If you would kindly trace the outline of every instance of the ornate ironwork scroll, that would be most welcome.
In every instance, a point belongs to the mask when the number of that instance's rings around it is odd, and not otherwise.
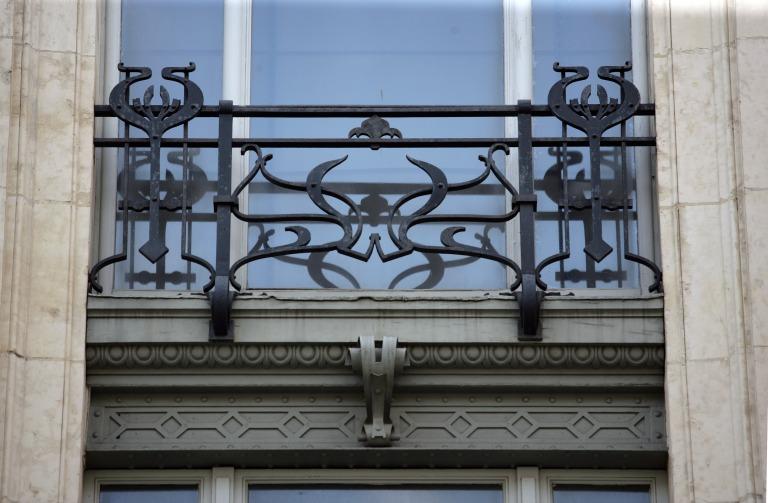
[[[592,94],[592,85],[583,87],[579,100],[572,99],[566,103],[567,88],[576,82],[583,81],[589,77],[589,70],[585,67],[565,67],[555,63],[552,68],[563,77],[549,90],[548,103],[554,115],[566,124],[584,132],[589,139],[590,172],[589,187],[590,199],[581,204],[591,209],[591,230],[584,235],[588,237],[583,251],[596,262],[600,262],[614,250],[603,238],[603,213],[621,208],[624,224],[624,258],[643,265],[654,273],[654,283],[649,287],[649,291],[661,291],[661,271],[653,261],[629,251],[629,202],[632,189],[628,186],[627,133],[626,123],[635,113],[640,105],[640,92],[624,75],[633,68],[628,61],[624,66],[603,66],[598,69],[598,78],[604,81],[616,83],[620,88],[620,100],[609,98],[606,89],[601,85],[597,85],[598,105],[590,105],[589,99]],[[618,199],[605,197],[601,172],[602,160],[601,148],[605,131],[620,124],[620,183],[612,188]],[[564,208],[566,213],[571,209],[571,201],[565,201]],[[564,184],[566,195],[568,182],[565,176]],[[552,262],[546,260],[544,266]],[[547,286],[540,283],[542,289]]]
[[[146,89],[142,100],[128,100],[130,87],[151,77],[150,69],[119,66],[125,77],[111,92],[109,107],[96,107],[97,115],[118,117],[125,125],[123,138],[94,140],[96,145],[124,148],[124,169],[118,180],[123,201],[119,209],[123,225],[123,251],[97,262],[88,276],[92,291],[102,292],[97,273],[105,266],[127,259],[127,223],[142,217],[149,225],[148,240],[137,250],[159,270],[168,251],[165,228],[168,216],[181,213],[181,259],[206,269],[211,278],[202,288],[211,302],[211,340],[233,340],[231,313],[234,295],[246,287],[237,275],[247,264],[271,258],[302,265],[319,286],[336,286],[324,275],[329,271],[356,282],[352,274],[325,259],[336,254],[367,263],[375,254],[382,263],[421,253],[428,262],[402,271],[389,284],[394,289],[410,275],[429,272],[419,288],[435,288],[444,270],[480,260],[498,263],[510,272],[509,287],[520,303],[520,340],[540,340],[539,310],[547,285],[542,279],[542,271],[551,264],[561,263],[560,278],[586,279],[591,287],[598,281],[622,276],[624,271],[597,270],[594,266],[615,251],[623,259],[649,267],[655,278],[650,290],[661,291],[660,269],[651,260],[631,251],[630,230],[633,188],[628,148],[653,145],[653,138],[628,137],[627,122],[636,114],[652,115],[653,106],[641,104],[638,89],[625,77],[630,65],[599,67],[597,77],[618,87],[620,98],[611,98],[602,84],[596,87],[597,103],[590,103],[592,86],[583,87],[579,100],[565,98],[568,87],[589,77],[587,68],[553,66],[561,78],[550,90],[547,105],[534,105],[527,101],[500,107],[271,107],[236,106],[225,100],[214,106],[203,106],[202,91],[188,78],[195,65],[184,67],[163,68],[163,79],[182,84],[185,100],[172,100],[164,87],[160,88],[161,105],[152,105],[153,87]],[[329,175],[352,163],[347,156],[326,160],[309,169],[303,180],[290,180],[276,172],[265,149],[296,148],[484,148],[476,174],[463,181],[450,181],[445,169],[432,160],[404,155],[411,167],[426,175],[426,181],[401,185],[402,192],[391,202],[374,183],[362,199],[353,198],[347,185],[328,182]],[[517,117],[518,135],[511,138],[436,138],[406,139],[381,116],[407,117]],[[341,139],[293,138],[232,138],[234,117],[261,117],[274,115],[295,117],[362,117],[366,119]],[[295,194],[304,194],[314,212],[265,213],[240,210],[239,202],[258,175],[270,186]],[[215,184],[214,204],[206,218],[216,225],[215,259],[212,263],[192,253],[190,230],[190,208]],[[505,200],[504,209],[496,214],[446,211],[446,200],[490,186]],[[566,271],[561,267],[571,255],[570,224],[571,218],[584,224],[586,270]],[[261,231],[244,255],[231,257],[232,225],[233,218]],[[542,259],[537,256],[537,237],[541,237],[540,222],[553,217],[558,223],[558,251]],[[218,138],[188,138],[188,122],[197,116],[218,117]],[[218,176],[214,183],[191,159],[191,152],[217,148]],[[532,123],[537,117],[556,117],[563,126],[560,137],[534,137]],[[234,148],[255,160],[247,175],[233,188],[232,152]],[[504,229],[512,220],[518,220],[519,236],[513,236],[509,247],[500,250],[490,237],[491,229]],[[170,161],[183,167],[181,180],[160,171],[160,147],[179,148]],[[555,162],[539,180],[534,173],[534,148],[547,147]],[[589,170],[569,179],[569,168],[581,163],[582,155],[574,147],[589,147]],[[620,223],[624,232],[611,245],[604,235],[604,222]],[[440,226],[439,244],[426,240],[420,229],[427,225]],[[138,181],[130,174],[141,162],[149,166],[149,180]],[[537,203],[543,195],[555,202],[555,216],[538,209]],[[506,174],[515,148],[517,179],[514,185]],[[183,125],[183,138],[163,138],[168,129]],[[317,223],[339,231],[335,237],[313,230]],[[278,233],[292,233],[293,242],[275,245]],[[386,226],[386,235],[364,230],[370,224]],[[148,138],[130,138],[129,127],[141,129]],[[617,176],[604,180],[600,169],[608,165]],[[585,136],[568,137],[569,126],[583,132]],[[388,239],[394,248],[386,252],[382,240]],[[604,148],[614,148],[609,159]],[[470,226],[481,230],[469,235]]]
[[[203,92],[189,77],[189,73],[195,70],[194,62],[184,67],[167,67],[162,70],[163,79],[181,84],[184,89],[184,99],[183,103],[177,99],[170,100],[170,96],[165,86],[160,86],[159,91],[161,102],[160,107],[153,107],[154,86],[150,86],[144,91],[142,101],[135,97],[131,102],[129,94],[131,87],[137,83],[151,78],[152,70],[146,67],[128,67],[120,63],[117,69],[126,76],[112,89],[109,99],[109,106],[112,111],[125,125],[125,138],[128,138],[128,125],[142,130],[149,138],[149,157],[150,173],[149,188],[145,201],[138,202],[126,199],[123,204],[124,227],[128,220],[128,210],[149,212],[149,239],[139,248],[139,252],[154,265],[169,252],[165,242],[164,230],[160,213],[162,209],[172,211],[178,208],[161,195],[161,177],[160,152],[163,134],[168,130],[187,123],[199,113],[203,105]],[[124,232],[123,251],[99,262],[92,268],[89,278],[91,288],[99,293],[103,289],[97,279],[98,271],[108,265],[125,259],[127,255],[125,248],[127,241],[127,232]],[[129,191],[127,171],[129,167],[127,154],[125,160],[123,191],[124,197],[128,197]],[[128,145],[126,141],[125,148],[128,155]]]

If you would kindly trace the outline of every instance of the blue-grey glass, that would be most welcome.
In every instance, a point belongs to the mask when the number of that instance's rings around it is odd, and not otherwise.
[[[533,5],[534,101],[545,104],[550,87],[561,76],[552,69],[554,61],[566,66],[587,66],[590,70],[590,79],[574,84],[568,91],[568,99],[577,98],[585,85],[592,85],[592,101],[596,103],[595,84],[602,84],[611,98],[619,98],[617,85],[598,80],[596,74],[598,66],[620,65],[632,58],[630,0],[537,0]],[[567,148],[569,199],[578,198],[570,213],[570,259],[549,266],[543,271],[542,278],[552,288],[638,288],[638,265],[623,259],[625,248],[637,253],[636,199],[634,179],[634,151],[628,149],[626,186],[631,188],[630,195],[632,214],[629,225],[630,243],[623,243],[622,215],[620,211],[604,212],[603,239],[615,250],[599,263],[589,260],[584,253],[585,231],[590,225],[590,181],[589,148]],[[557,148],[536,148],[534,154],[534,168],[539,192],[536,243],[538,261],[558,252],[562,244],[558,238],[562,229],[557,217],[558,204],[563,194]],[[616,196],[622,180],[620,173],[621,157],[619,148],[603,148],[601,162],[602,193],[607,204],[620,208],[622,201]],[[535,119],[533,133],[543,136],[561,136],[563,126],[557,119]],[[581,132],[568,127],[568,135],[583,136]],[[619,135],[617,126],[605,135]],[[628,135],[633,131],[629,122]]]
[[[198,68],[189,76],[203,91],[206,103],[217,103],[222,95],[223,28],[223,0],[122,0],[121,59],[127,66],[146,66],[152,69],[153,77],[134,86],[131,97],[141,97],[147,86],[154,85],[155,104],[160,104],[159,86],[163,85],[173,98],[184,99],[181,85],[163,80],[160,74],[164,66],[184,66],[193,61]],[[137,251],[147,241],[149,228],[147,211],[134,215],[137,221],[130,221],[128,231],[128,259],[115,265],[115,289],[198,289],[209,280],[207,270],[181,259],[181,242],[182,226],[179,211],[161,210],[161,226],[169,252],[156,264],[152,264]],[[180,197],[184,163],[188,166],[188,178],[192,181],[187,194],[192,223],[186,227],[192,253],[213,263],[215,256],[215,224],[210,218],[217,174],[217,153],[215,149],[190,149],[185,160],[181,149],[161,149],[161,198]],[[128,174],[131,185],[127,199],[147,202],[150,171],[146,149],[131,149]],[[118,206],[116,232],[116,249],[121,250],[123,232],[120,206],[126,195],[122,193],[124,159],[122,148],[118,157]],[[189,137],[215,137],[217,133],[217,120],[197,118],[189,124]],[[165,137],[182,137],[184,129],[180,126],[165,133]],[[146,137],[143,132],[131,127],[131,136]]]
[[[199,503],[198,486],[153,485],[108,485],[100,487],[99,499],[99,503]]]
[[[248,492],[248,503],[437,503],[503,503],[503,494],[501,488],[493,486],[453,487],[448,486],[438,487],[410,487],[406,486],[396,487],[347,487],[341,486],[315,487],[276,487],[251,485]]]
[[[357,2],[334,0],[294,1],[254,0],[251,81],[251,102],[255,104],[421,104],[425,105],[502,104],[504,99],[503,54],[503,20],[501,0],[444,0],[398,0]],[[485,151],[472,149],[383,149],[375,151],[358,149],[266,149],[275,156],[268,166],[275,175],[294,181],[303,181],[311,169],[324,161],[350,156],[326,177],[327,187],[347,194],[364,209],[364,230],[355,250],[366,251],[371,233],[379,233],[385,253],[396,250],[386,229],[388,207],[404,194],[432,184],[426,174],[406,160],[406,154],[437,166],[446,172],[450,183],[472,179],[484,170],[477,157]],[[384,289],[437,288],[503,288],[507,285],[503,267],[493,262],[457,256],[415,254],[383,264],[375,253],[367,264],[334,252],[260,260],[249,267],[248,283],[251,288],[310,288],[327,287]],[[388,121],[407,138],[442,137],[499,137],[505,135],[503,119],[392,119]],[[251,137],[309,137],[344,138],[363,119],[252,119]],[[277,189],[260,176],[250,186],[249,211],[254,214],[287,213],[322,213],[305,194]],[[463,193],[450,194],[434,214],[466,212],[491,215],[504,214],[505,198],[499,184],[490,182]],[[504,253],[504,226],[469,224],[466,231],[456,236],[458,241],[479,247],[482,241]],[[263,233],[274,231],[267,244],[271,247],[292,242],[296,238],[281,225],[250,226],[249,237],[251,247]],[[440,247],[439,232],[452,224],[424,224],[413,228],[408,235],[415,241]],[[329,243],[342,236],[338,227],[332,224],[302,224],[313,233],[311,244]],[[400,215],[410,214],[427,200],[422,196],[402,208]],[[333,200],[335,207],[346,215],[350,208]]]
[[[651,500],[649,486],[612,486],[567,485],[553,487],[553,503],[650,503]]]

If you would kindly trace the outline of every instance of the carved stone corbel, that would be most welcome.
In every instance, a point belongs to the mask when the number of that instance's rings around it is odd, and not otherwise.
[[[351,362],[353,369],[362,375],[367,412],[367,416],[363,426],[366,444],[374,446],[383,446],[390,445],[393,439],[392,435],[393,427],[390,415],[395,375],[402,371],[405,364],[405,348],[397,348],[397,338],[392,336],[385,336],[381,342],[381,346],[377,348],[374,336],[361,336],[359,340],[359,348],[349,348]]]

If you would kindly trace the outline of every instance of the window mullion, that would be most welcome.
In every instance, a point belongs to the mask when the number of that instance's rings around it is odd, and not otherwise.
[[[235,472],[233,467],[218,467],[216,468],[212,468],[212,488],[211,503],[234,503],[234,480]]]
[[[504,26],[504,76],[505,104],[516,104],[519,99],[532,99],[533,89],[532,81],[533,77],[532,11],[531,0],[503,0]],[[515,218],[508,222],[506,232],[507,255],[519,263],[520,258],[519,219]],[[511,149],[505,164],[505,175],[516,188],[519,184],[518,161],[518,149]],[[505,117],[505,137],[513,137],[517,135],[517,121],[515,117]],[[505,191],[505,210],[511,207],[511,194]],[[514,283],[513,271],[507,267],[508,284]]]
[[[222,91],[223,99],[232,101],[236,105],[247,105],[250,100],[251,1],[224,0],[224,33]],[[231,228],[231,257],[243,257],[247,252],[247,225],[235,219]],[[248,156],[234,155],[232,162],[232,178],[234,186],[247,175],[248,169]],[[233,137],[249,137],[249,119],[236,117],[233,121]],[[239,204],[241,208],[248,208],[248,187],[239,195]],[[247,268],[241,268],[237,275],[237,281],[246,285]]]
[[[99,168],[98,185],[99,189],[98,210],[98,234],[96,239],[98,250],[94,261],[115,254],[116,236],[115,232],[116,228],[118,156],[117,149],[96,149],[95,165]],[[121,1],[105,1],[104,6],[104,43],[101,59],[102,64],[101,69],[103,84],[101,94],[101,102],[106,102],[110,92],[120,79],[120,74],[117,70],[117,66],[121,59]],[[105,118],[97,122],[102,137],[119,137],[119,124],[117,119]],[[114,270],[110,267],[101,274],[101,283],[106,294],[114,290]]]
[[[637,215],[637,228],[638,251],[639,255],[649,258],[658,263],[658,259],[655,218],[655,211],[656,207],[652,159],[650,149],[640,148],[635,150],[635,163],[637,171],[635,175]],[[646,0],[631,0],[631,36],[633,68],[632,72],[633,82],[638,89],[643,103],[649,102],[646,4]],[[634,136],[650,136],[650,117],[634,117]],[[642,294],[647,293],[649,287],[654,281],[652,272],[647,268],[641,266],[639,284]]]
[[[516,471],[517,477],[517,485],[518,489],[517,493],[518,499],[516,503],[539,503],[539,467],[518,467]]]

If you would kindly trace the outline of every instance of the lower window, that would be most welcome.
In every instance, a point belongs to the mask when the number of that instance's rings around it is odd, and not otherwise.
[[[86,472],[83,503],[377,503],[667,503],[666,473],[658,471],[616,470],[540,470],[535,467],[516,470],[236,470],[232,468],[215,468],[211,470],[119,470]]]

